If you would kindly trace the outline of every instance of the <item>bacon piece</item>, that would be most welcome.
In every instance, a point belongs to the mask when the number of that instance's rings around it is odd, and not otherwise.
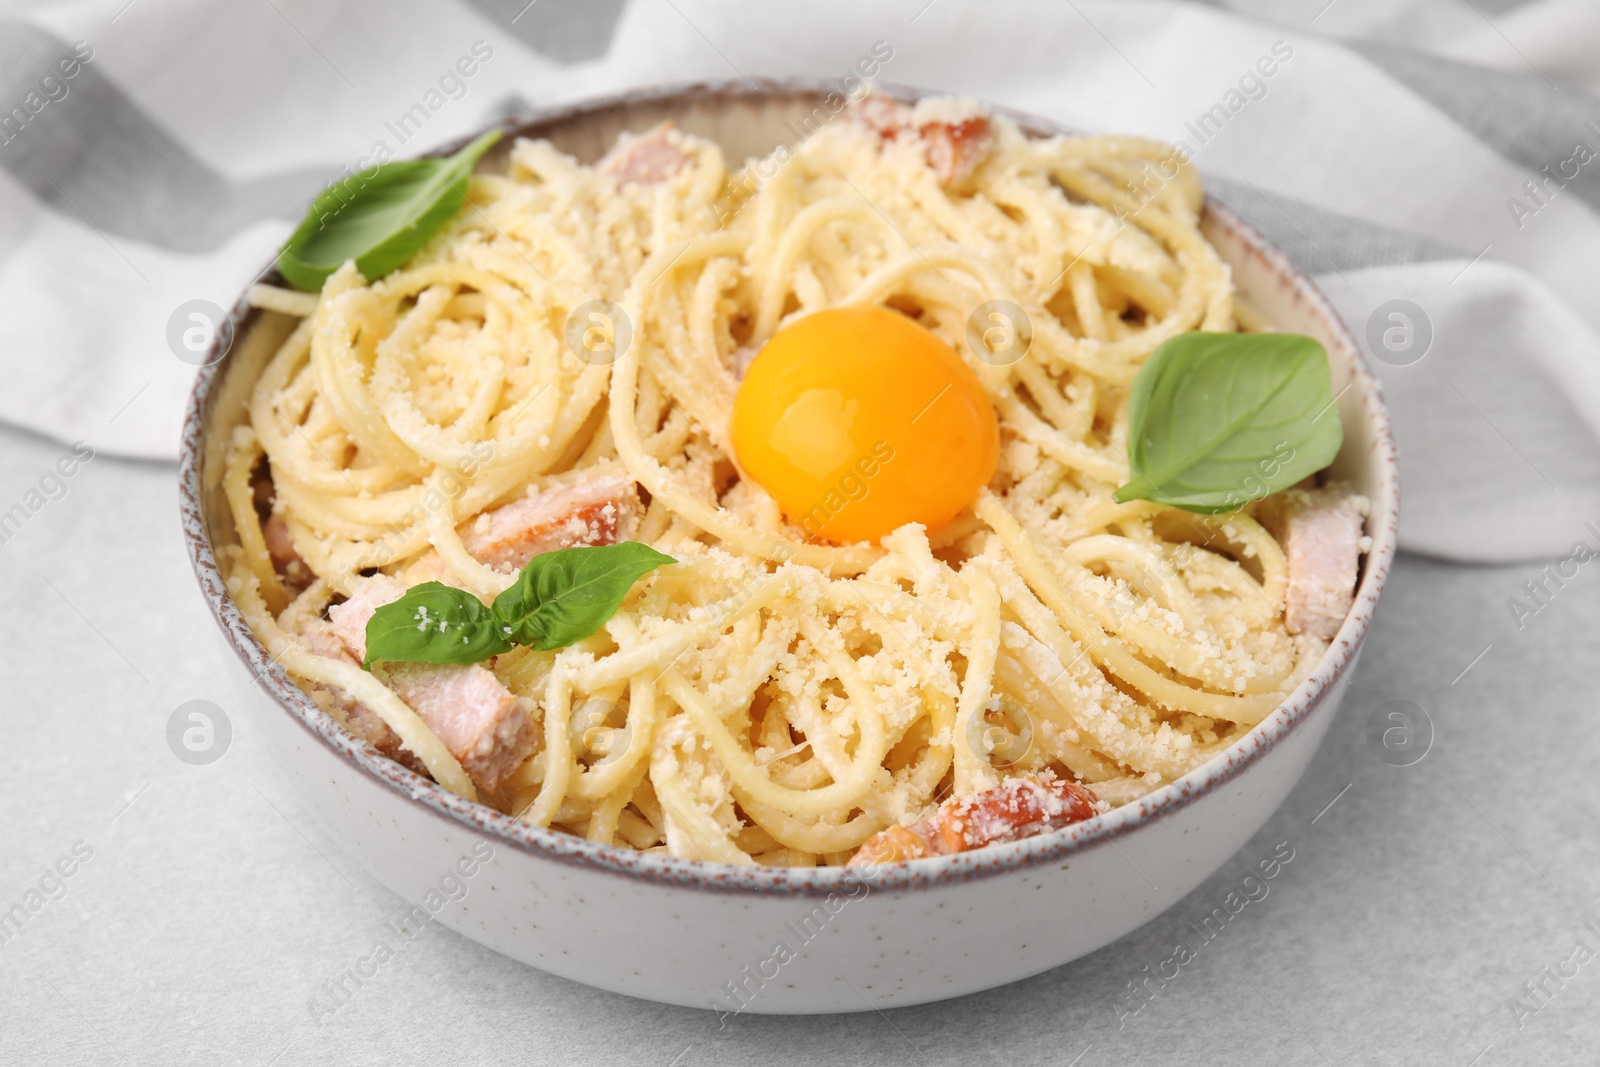
[[[1276,532],[1284,547],[1288,570],[1284,624],[1290,633],[1308,635],[1331,642],[1352,607],[1363,541],[1363,524],[1370,507],[1367,499],[1338,486],[1317,490],[1288,490],[1277,503]]]
[[[977,112],[917,123],[913,106],[887,98],[874,96],[866,99],[856,108],[856,118],[864,125],[878,133],[884,141],[918,138],[922,141],[926,163],[946,188],[959,187],[967,182],[992,150],[994,141],[988,119]]]
[[[1088,788],[1048,774],[1036,777],[1026,776],[1008,779],[998,787],[947,802],[938,825],[940,853],[952,853],[1038,834],[1093,817],[1100,810],[1099,801]]]
[[[666,181],[680,172],[690,163],[692,156],[681,148],[679,136],[672,122],[664,122],[641,134],[622,132],[615,144],[596,166],[599,171],[616,179],[619,184],[653,185]]]
[[[498,790],[504,779],[517,769],[532,752],[536,739],[527,701],[517,698],[488,670],[480,665],[460,666],[413,663],[386,664],[387,680],[396,693],[419,714],[479,786],[491,792]]]
[[[868,839],[851,859],[848,865],[853,866],[907,861],[929,857],[935,855],[928,841],[912,828],[896,824]]]
[[[604,476],[590,482],[554,489],[535,498],[522,499],[480,516],[463,542],[469,553],[480,562],[505,572],[518,570],[536,554],[569,546],[611,544],[626,537],[641,509],[634,483],[620,476]],[[461,589],[461,584],[436,551],[428,550],[406,567],[402,576],[406,588],[434,580]]]
[[[497,789],[505,777],[517,768],[531,752],[536,738],[526,701],[518,699],[481,665],[443,665],[420,663],[391,663],[383,667],[390,688],[422,718],[457,759],[475,783],[492,792]],[[353,596],[328,611],[333,630],[358,663],[365,657],[365,628],[376,609],[402,596],[406,588],[393,577],[378,575],[368,579]]]
[[[585,482],[553,488],[537,496],[516,501],[480,516],[463,541],[468,552],[486,566],[503,571],[517,571],[536,555],[564,547],[611,544],[623,538],[639,511],[638,495],[632,480],[622,475],[607,475]]]
[[[1087,787],[1059,778],[1047,770],[1038,775],[1010,778],[993,789],[945,801],[930,814],[909,826],[895,825],[865,841],[848,865],[856,866],[952,854],[1054,830],[1094,816],[1105,807]]]
[[[403,746],[400,738],[376,712],[338,688],[321,683],[312,683],[313,693],[322,695],[327,702],[324,706],[353,734],[369,743],[382,754],[424,775],[428,774],[425,765]],[[313,655],[359,665],[357,660],[333,626],[326,620],[314,617],[303,624],[296,635]]]
[[[926,146],[925,152],[928,163],[945,187],[953,187],[965,184],[977,170],[992,147],[988,120],[982,117],[972,117],[953,123],[929,123],[919,128]]]
[[[334,631],[358,663],[364,661],[366,650],[366,625],[378,608],[399,599],[406,592],[406,586],[389,575],[378,574],[364,580],[356,592],[341,603],[330,607],[328,617]]]

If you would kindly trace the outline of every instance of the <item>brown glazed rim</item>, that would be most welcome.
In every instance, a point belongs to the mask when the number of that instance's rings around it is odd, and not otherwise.
[[[1355,340],[1321,292],[1281,252],[1225,205],[1207,196],[1205,212],[1286,285],[1290,295],[1324,330],[1349,364],[1371,440],[1376,480],[1371,541],[1353,607],[1322,661],[1284,704],[1222,753],[1190,773],[1142,798],[1087,821],[1023,840],[944,857],[872,868],[751,868],[647,855],[534,826],[458,796],[382,755],[338,725],[289,679],[249,628],[223,584],[204,516],[203,465],[205,430],[226,372],[232,340],[242,337],[256,314],[243,295],[228,314],[232,332],[220,330],[210,361],[198,372],[186,414],[180,449],[180,510],[189,555],[206,602],[236,655],[277,706],[348,765],[440,819],[536,857],[653,884],[715,892],[769,896],[824,896],[853,881],[870,880],[875,890],[910,891],[985,878],[1044,865],[1115,840],[1187,806],[1242,775],[1309,717],[1353,663],[1366,635],[1395,554],[1399,496],[1397,457],[1380,386]],[[835,86],[817,78],[668,84],[554,107],[521,121],[500,124],[509,136],[541,137],[549,130],[587,117],[642,105],[711,99],[754,103],[787,98],[820,102]],[[993,106],[1035,137],[1075,132],[1035,116]],[[882,85],[876,91],[906,101],[940,93]],[[447,154],[470,138],[462,138],[429,154]]]

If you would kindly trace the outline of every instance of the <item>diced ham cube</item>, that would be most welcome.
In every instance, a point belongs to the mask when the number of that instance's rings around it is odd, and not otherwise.
[[[529,702],[515,697],[490,671],[480,665],[459,666],[418,663],[386,664],[387,680],[398,696],[418,713],[480,787],[492,792],[529,757],[535,744],[535,728],[529,713]]]
[[[616,179],[619,184],[650,185],[666,181],[683,170],[693,157],[681,148],[681,137],[671,122],[664,122],[641,134],[623,132],[616,143],[597,165],[598,171]]]
[[[638,514],[639,502],[635,485],[627,476],[610,474],[585,482],[553,488],[536,496],[515,501],[479,517],[463,540],[466,550],[484,565],[504,572],[517,571],[536,555],[564,547],[613,544],[622,538]]]
[[[1370,507],[1366,499],[1340,487],[1315,490],[1288,490],[1282,495],[1275,525],[1286,554],[1288,574],[1284,624],[1290,633],[1308,635],[1331,642],[1352,607],[1363,541],[1363,524]]]
[[[937,120],[917,122],[915,107],[884,97],[873,96],[863,100],[856,110],[856,119],[887,141],[920,138],[927,164],[946,188],[960,187],[968,181],[991,151],[994,143],[988,119],[980,113],[954,114]]]
[[[865,841],[849,864],[853,866],[902,861],[940,855],[947,855],[1047,832],[1093,817],[1106,807],[1087,787],[1059,778],[1047,770],[1039,774],[1011,778],[992,789],[945,801],[931,814],[908,826],[895,825]]]
[[[421,717],[457,759],[476,784],[491,792],[531,754],[536,736],[526,700],[520,700],[481,665],[458,666],[420,663],[386,663],[387,681],[396,694]],[[393,577],[378,575],[368,579],[352,597],[328,610],[333,630],[358,663],[366,656],[366,624],[378,608],[399,598],[406,588]]]
[[[352,698],[341,690],[321,683],[314,683],[313,691],[322,694],[351,733],[369,743],[382,754],[423,774],[427,773],[425,766],[409,750],[405,749],[399,737],[380,716],[366,705]],[[316,655],[353,664],[359,663],[330,622],[315,617],[303,624],[297,635],[309,651]]]
[[[469,554],[485,565],[507,574],[518,570],[536,555],[566,547],[611,544],[626,538],[641,509],[635,484],[621,476],[604,476],[590,482],[554,489],[536,497],[518,500],[480,516],[463,540]],[[431,550],[418,557],[403,571],[404,584],[409,587],[431,581],[463,587],[437,552]]]
[[[407,588],[395,578],[380,573],[366,579],[352,596],[329,609],[328,616],[334,630],[358,663],[364,661],[366,650],[366,626],[378,608],[399,599]]]

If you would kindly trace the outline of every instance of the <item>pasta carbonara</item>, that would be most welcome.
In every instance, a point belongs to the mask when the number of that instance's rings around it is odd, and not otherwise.
[[[873,836],[1016,780],[1073,782],[1099,811],[1137,798],[1209,760],[1272,711],[1309,671],[1331,636],[1285,622],[1293,575],[1271,499],[1216,517],[1111,496],[1127,478],[1128,385],[1155,346],[1186,331],[1264,330],[1199,229],[1201,184],[1170,146],[1134,137],[1027,137],[1008,121],[947,99],[910,106],[870,98],[776,158],[732,172],[717,144],[667,127],[624,138],[604,162],[588,166],[542,141],[517,140],[501,173],[474,174],[465,208],[404,268],[370,283],[349,263],[317,295],[258,285],[254,304],[299,321],[255,384],[247,422],[232,432],[224,480],[239,536],[223,559],[231,592],[276,660],[335,720],[448,788],[531,822],[613,845],[720,863],[845,864]],[[907,523],[875,543],[831,543],[786,515],[765,489],[742,475],[728,437],[729,412],[750,358],[781,329],[817,311],[863,304],[906,315],[963,355],[992,403],[1001,429],[995,472],[969,505],[938,530]],[[679,561],[644,578],[595,636],[554,652],[519,647],[473,668],[360,666],[360,605],[434,579],[492,600],[535,548],[640,541]],[[1014,362],[972,348],[969,318],[991,300],[1025,309],[1032,340]]]

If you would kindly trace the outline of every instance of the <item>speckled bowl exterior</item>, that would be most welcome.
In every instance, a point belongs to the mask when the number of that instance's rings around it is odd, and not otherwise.
[[[1209,876],[1261,827],[1299,779],[1332,721],[1379,600],[1396,548],[1398,481],[1396,455],[1380,388],[1346,327],[1312,283],[1233,212],[1209,200],[1202,227],[1232,268],[1238,288],[1278,327],[1318,337],[1329,350],[1345,441],[1333,471],[1371,498],[1370,538],[1354,608],[1319,666],[1282,706],[1228,750],[1184,778],[1093,820],[1024,841],[927,861],[865,869],[748,869],[648,856],[537,828],[451,794],[345,733],[274,665],[225,590],[214,552],[234,536],[220,487],[223,445],[264,362],[287,330],[287,320],[237,304],[232,311],[232,346],[198,374],[183,433],[180,470],[182,523],[190,557],[247,707],[299,796],[346,851],[393,891],[453,929],[505,955],[573,980],[641,998],[726,1012],[825,1013],[911,1005],[986,989],[1056,967],[1112,942],[1163,912]],[[828,84],[786,81],[672,86],[558,108],[508,129],[593,161],[625,129],[640,130],[669,117],[685,130],[717,138],[731,161],[769,152],[778,141],[792,142],[802,118],[827,105]],[[1061,132],[1047,121],[1007,111],[1032,134]]]

